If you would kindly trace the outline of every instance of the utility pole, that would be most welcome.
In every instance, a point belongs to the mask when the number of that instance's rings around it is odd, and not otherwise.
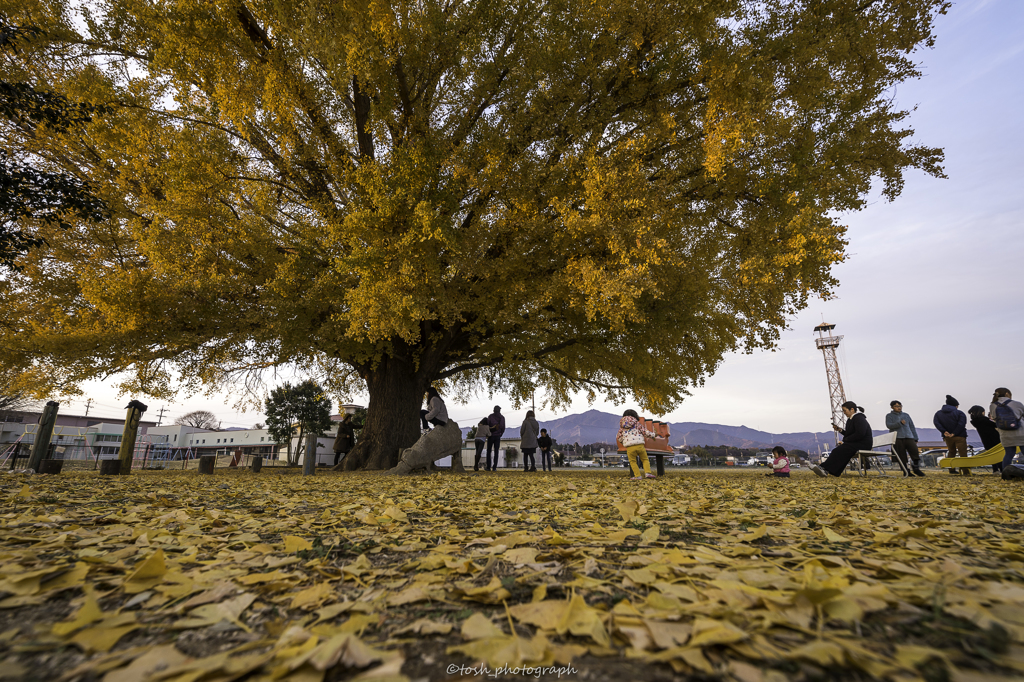
[[[90,397],[86,402],[85,416],[87,417],[89,413],[90,408],[93,401]]]
[[[845,416],[842,411],[842,405],[846,400],[837,358],[836,351],[843,337],[842,335],[833,336],[832,331],[836,325],[823,322],[813,329],[820,335],[815,341],[816,347],[822,351],[824,358],[826,374],[829,387],[832,423],[841,426],[845,421]],[[839,441],[839,435],[836,431],[835,436],[837,445]]]
[[[160,426],[162,422],[162,418],[165,411],[165,407],[163,406],[159,409],[158,420],[157,426],[159,427]]]

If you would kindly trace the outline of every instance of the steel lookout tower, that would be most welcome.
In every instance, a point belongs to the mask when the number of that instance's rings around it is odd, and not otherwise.
[[[845,422],[845,416],[842,411],[841,406],[846,400],[845,394],[839,368],[836,351],[843,337],[842,335],[833,335],[832,331],[836,326],[824,322],[813,329],[818,335],[815,346],[823,352],[826,374],[828,383],[831,406],[831,418],[833,423],[842,426]],[[836,441],[839,442],[839,436],[836,432]]]

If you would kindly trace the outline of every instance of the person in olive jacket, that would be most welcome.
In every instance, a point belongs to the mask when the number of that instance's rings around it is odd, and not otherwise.
[[[831,475],[837,477],[841,475],[853,457],[861,450],[870,450],[873,443],[872,430],[863,413],[863,408],[857,406],[852,400],[842,404],[842,410],[847,419],[845,429],[833,424],[833,429],[843,434],[843,440],[836,448],[832,450],[827,460],[820,465],[815,465],[810,468],[817,475],[823,477]]]

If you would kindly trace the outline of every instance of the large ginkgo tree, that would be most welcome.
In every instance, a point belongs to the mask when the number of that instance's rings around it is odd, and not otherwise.
[[[40,169],[73,175],[88,185],[110,210],[106,221],[21,222],[26,235],[46,240],[0,280],[0,363],[38,393],[72,392],[85,379],[122,374],[125,390],[165,397],[173,391],[239,386],[255,390],[277,368],[306,372],[339,397],[368,392],[367,422],[349,467],[386,468],[418,437],[418,410],[428,384],[452,398],[492,389],[522,397],[539,387],[555,406],[582,390],[663,412],[676,404],[733,350],[771,347],[788,317],[814,296],[828,296],[849,239],[840,216],[861,207],[873,185],[894,199],[909,168],[940,176],[941,150],[919,146],[892,94],[899,83],[919,76],[920,48],[930,45],[942,0],[294,0],[97,0],[1,0],[0,7],[10,25],[39,27],[44,33],[2,59],[3,78],[99,107],[105,112],[79,128],[52,129],[31,120],[0,121],[3,143]]]

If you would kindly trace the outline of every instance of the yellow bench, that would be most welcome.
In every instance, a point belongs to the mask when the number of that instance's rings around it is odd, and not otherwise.
[[[963,474],[970,475],[970,467],[976,467],[989,466],[1001,463],[1005,453],[1003,445],[1000,444],[971,457],[948,457],[942,458],[937,462],[938,466],[946,468],[961,468]]]

